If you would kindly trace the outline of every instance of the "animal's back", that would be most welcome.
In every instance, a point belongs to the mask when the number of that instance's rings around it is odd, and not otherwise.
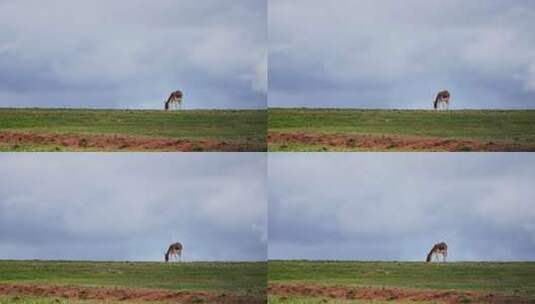
[[[178,90],[171,93],[171,95],[172,97],[181,98],[183,95],[182,91]]]

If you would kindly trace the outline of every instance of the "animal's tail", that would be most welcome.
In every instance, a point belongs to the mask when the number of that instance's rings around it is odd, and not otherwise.
[[[173,94],[171,94],[165,102],[165,107],[164,105],[165,110],[169,110],[170,103],[172,99]]]
[[[169,256],[172,249],[172,245],[171,247],[170,245],[166,253],[165,254],[165,261],[168,262],[169,260]]]
[[[426,262],[430,262],[432,257],[433,252],[435,251],[435,247],[437,246],[433,246],[433,247],[428,254],[426,258]]]
[[[437,96],[434,102],[434,109],[436,110],[437,109],[439,97]]]

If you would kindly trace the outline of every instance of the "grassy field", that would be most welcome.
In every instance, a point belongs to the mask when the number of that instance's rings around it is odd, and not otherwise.
[[[267,115],[265,110],[202,110],[172,111],[168,112],[153,110],[108,110],[23,108],[25,109],[4,108],[0,110],[0,133],[5,132],[48,134],[121,135],[139,137],[147,139],[164,139],[197,141],[208,140],[236,145],[241,150],[261,151],[266,149],[266,133]],[[99,150],[99,147],[84,147],[84,148],[61,145],[47,142],[17,142],[16,145],[5,140],[0,145],[0,150],[53,151],[58,149],[65,150]]]
[[[269,285],[275,284],[292,286],[296,284],[347,287],[396,288],[406,290],[424,290],[438,293],[443,292],[459,292],[493,293],[499,295],[517,297],[535,303],[535,262],[502,263],[484,262],[468,262],[440,264],[436,263],[402,262],[329,262],[297,261],[268,261],[268,279]],[[300,295],[284,295],[284,303],[320,303],[321,298],[307,297]],[[361,302],[357,299],[350,301],[346,299],[331,299],[331,303],[371,303]],[[282,295],[270,293],[270,303],[280,303]],[[440,303],[440,299],[437,295],[438,299],[436,303]],[[379,299],[374,303],[382,303]],[[405,300],[400,299],[400,304]]]
[[[260,299],[265,298],[266,278],[266,263],[258,262],[200,262],[167,264],[156,262],[78,262],[56,261],[20,261],[0,260],[0,287],[4,284],[11,285],[29,284],[61,286],[97,287],[147,289],[174,291],[208,292],[213,293],[228,293]],[[33,301],[48,301],[48,298],[36,298],[30,295],[16,295],[17,301],[25,301],[29,303]],[[0,302],[13,302],[14,297],[0,294]],[[81,299],[71,299],[76,301]]]
[[[535,150],[535,110],[467,110],[445,111],[411,110],[371,110],[337,109],[289,109],[273,108],[268,110],[268,133],[272,135],[277,133],[288,134],[294,134],[299,133],[329,135],[335,134],[354,135],[375,135],[380,137],[389,136],[409,138],[415,138],[423,140],[432,139],[466,140],[476,142],[488,142],[499,143],[520,149]],[[335,151],[358,150],[389,150],[379,146],[357,146],[336,145],[332,146],[310,142],[268,140],[268,150],[273,151],[316,151],[329,150]],[[440,148],[424,147],[421,150],[441,150]],[[409,148],[401,145],[392,150],[403,150]]]
[[[0,304],[60,304],[67,304],[71,303],[80,304],[92,304],[103,303],[103,301],[97,300],[81,300],[65,299],[57,298],[35,297],[30,297],[8,296],[0,296]],[[105,303],[111,304],[124,303],[124,301],[118,301],[105,301]]]
[[[415,302],[411,300],[409,301],[395,301],[389,300],[385,301],[381,301],[357,300],[347,300],[327,299],[323,298],[303,297],[294,297],[292,298],[275,296],[271,296],[267,299],[269,304],[323,304],[327,303],[332,304],[370,304],[368,303],[377,304],[389,304],[393,303],[404,304],[409,304],[407,303],[415,304]],[[425,302],[419,302],[416,304],[432,304],[438,302],[427,301]]]
[[[332,304],[367,304],[371,303],[376,304],[392,304],[390,303],[406,304],[410,303],[415,304],[414,301],[378,301],[356,300],[341,300],[320,298],[302,297],[296,298],[292,298],[273,296],[268,297],[268,304],[323,304],[327,303]],[[429,302],[419,302],[416,304],[431,304],[436,302],[427,301]]]

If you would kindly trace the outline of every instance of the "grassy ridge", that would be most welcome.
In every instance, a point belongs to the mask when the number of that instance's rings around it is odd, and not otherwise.
[[[268,304],[389,304],[393,303],[400,304],[415,304],[414,301],[385,301],[372,300],[374,301],[358,300],[352,300],[330,299],[321,298],[301,297],[290,297],[292,298],[285,297],[275,296],[268,297]],[[418,301],[417,304],[437,304],[437,302]]]
[[[535,143],[535,110],[467,110],[445,111],[411,110],[367,110],[345,109],[289,109],[273,108],[268,110],[268,130],[279,132],[313,132],[336,133],[382,134],[395,135],[420,136],[467,139],[509,141],[523,143]]]
[[[268,261],[268,283],[299,283],[338,284],[352,286],[370,286],[412,288],[445,290],[495,292],[535,298],[535,262],[512,262],[508,263],[476,262],[448,263],[444,264],[411,262],[349,262],[289,261]]]
[[[71,303],[82,304],[89,304],[104,303],[100,300],[86,300],[64,299],[53,298],[39,297],[30,297],[8,296],[0,296],[0,304],[67,304]],[[125,303],[125,301],[112,301],[107,300],[104,302],[108,304],[121,303]]]
[[[260,262],[242,262],[238,263],[218,262],[175,263],[169,264],[154,262],[77,262],[55,261],[18,261],[0,260],[0,283],[37,283],[41,284],[113,287],[158,288],[174,290],[182,289],[191,290],[218,291],[229,291],[239,294],[261,295],[265,293],[266,281],[266,263]]]
[[[158,110],[104,110],[82,109],[30,109],[0,108],[0,131],[5,130],[73,133],[114,134],[136,135],[154,137],[190,139],[192,140],[207,139],[227,140],[237,142],[265,142],[267,118],[266,110],[195,110],[166,112]]]

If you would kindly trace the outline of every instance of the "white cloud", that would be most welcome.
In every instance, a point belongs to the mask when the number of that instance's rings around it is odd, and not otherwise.
[[[428,1],[414,0],[402,2],[396,1],[362,1],[342,0],[334,2],[316,1],[295,1],[273,0],[269,7],[270,57],[270,105],[299,106],[403,107],[420,108],[429,106],[429,97],[445,86],[455,93],[454,103],[460,108],[499,107],[507,108],[533,107],[533,92],[524,90],[530,86],[529,69],[535,62],[532,50],[535,46],[535,36],[530,29],[534,26],[535,6],[529,1]]]
[[[306,258],[397,259],[420,260],[430,245],[441,240],[447,241],[452,246],[452,259],[533,259],[533,253],[526,248],[534,249],[531,224],[535,219],[535,190],[529,185],[533,177],[535,160],[530,154],[512,155],[507,153],[494,155],[437,153],[431,154],[409,153],[366,153],[350,154],[328,154],[269,155],[269,244],[270,258]],[[512,249],[506,252],[488,250],[491,244]]]
[[[266,218],[264,156],[253,154],[186,154],[176,157],[170,154],[138,154],[134,155],[76,154],[27,154],[3,155],[0,164],[0,171],[12,173],[0,178],[0,248],[31,246],[34,250],[20,251],[10,256],[0,250],[2,258],[79,258],[70,246],[90,246],[95,242],[113,242],[108,248],[97,247],[84,253],[84,257],[91,259],[160,259],[161,249],[177,239],[184,243],[190,259],[215,259],[232,260],[264,258],[266,241],[261,236],[265,231]],[[129,252],[129,244],[137,244],[138,249]]]
[[[153,100],[152,108],[159,108],[164,95],[170,91],[179,88],[186,92],[188,108],[254,108],[265,107],[266,100],[253,89],[253,79],[243,79],[242,75],[254,75],[258,60],[265,52],[267,43],[265,31],[265,0],[251,1],[220,1],[206,0],[201,4],[196,1],[184,0],[177,1],[161,0],[149,2],[141,1],[94,1],[85,3],[62,0],[54,0],[43,7],[33,0],[0,3],[0,53],[5,60],[0,59],[0,80],[0,96],[7,95],[12,98],[0,100],[0,105],[19,106],[46,106],[149,107],[148,100]]]
[[[268,91],[267,82],[268,84],[268,68],[267,55],[265,52],[261,60],[258,62],[255,68],[254,74],[252,77],[252,88],[257,92],[259,92],[267,95]]]

